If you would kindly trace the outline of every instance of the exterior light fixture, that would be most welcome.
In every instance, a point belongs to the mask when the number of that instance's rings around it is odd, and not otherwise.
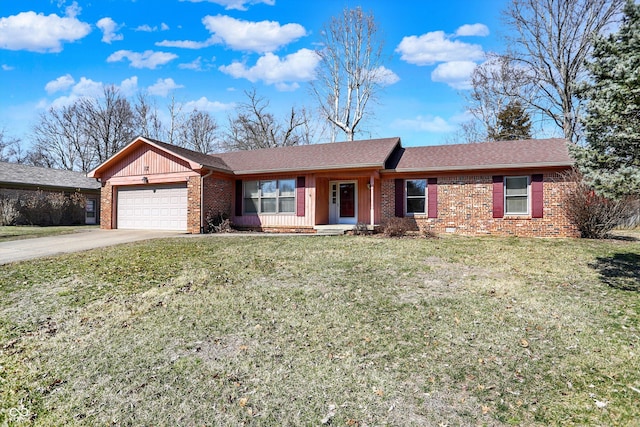
[[[142,182],[145,184],[147,184],[149,181],[147,177],[145,176],[146,177],[142,177]]]

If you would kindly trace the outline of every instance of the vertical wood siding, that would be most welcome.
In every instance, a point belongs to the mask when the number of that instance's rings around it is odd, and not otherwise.
[[[112,177],[137,176],[172,173],[191,172],[192,170],[186,161],[170,155],[160,150],[155,147],[144,144],[122,159],[109,170],[105,172],[104,179],[108,179]]]

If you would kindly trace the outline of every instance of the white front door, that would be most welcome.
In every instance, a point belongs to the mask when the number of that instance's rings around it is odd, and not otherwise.
[[[331,181],[329,184],[329,202],[330,224],[357,224],[357,182],[353,181]]]
[[[85,224],[96,224],[96,199],[88,198],[90,199],[86,199],[85,212]]]

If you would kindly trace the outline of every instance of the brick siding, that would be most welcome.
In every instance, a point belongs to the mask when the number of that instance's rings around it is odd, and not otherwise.
[[[113,187],[109,182],[105,182],[101,188],[100,207],[100,229],[111,229],[115,228],[114,220],[113,215],[114,210],[113,199],[114,196]]]
[[[565,181],[559,173],[544,174],[544,218],[532,218],[528,216],[506,216],[502,218],[493,218],[492,209],[492,175],[469,175],[438,177],[438,218],[428,218],[424,215],[414,217],[420,229],[441,233],[453,233],[465,235],[505,235],[539,237],[579,237],[579,232],[567,217],[564,206],[564,195],[567,189],[575,184]],[[395,216],[395,183],[393,179],[384,179],[382,183],[382,221]]]

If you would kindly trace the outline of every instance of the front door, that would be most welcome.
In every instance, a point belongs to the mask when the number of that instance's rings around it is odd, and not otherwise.
[[[332,181],[330,184],[329,200],[330,208],[330,224],[357,224],[357,189],[356,182],[350,182]]]
[[[94,199],[88,199],[86,200],[85,211],[85,224],[96,224],[96,200]]]

